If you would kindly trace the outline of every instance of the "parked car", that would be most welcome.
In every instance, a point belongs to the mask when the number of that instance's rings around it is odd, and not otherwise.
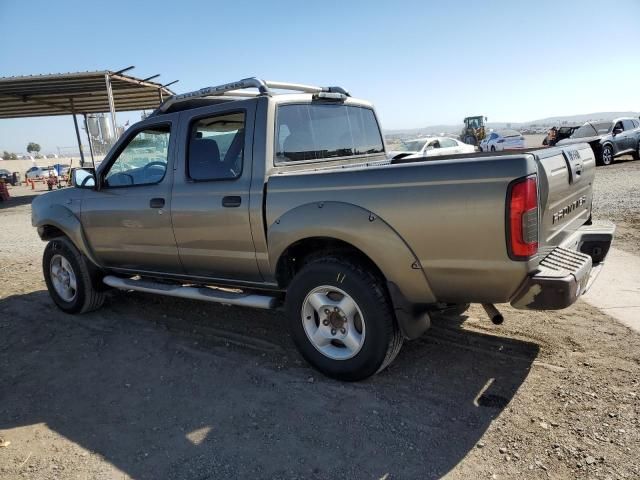
[[[26,171],[25,176],[26,179],[32,179],[41,178],[45,176],[48,176],[48,167],[33,166]]]
[[[549,144],[548,136],[544,138],[542,144],[544,146],[553,146],[557,144],[557,142],[566,138],[570,138],[571,136],[580,126],[563,126],[558,128],[557,128],[555,140]]]
[[[94,173],[80,168],[73,171],[74,188],[53,191],[33,199],[32,222],[42,240],[49,242],[44,251],[43,274],[52,300],[64,313],[84,313],[101,307],[107,287],[266,309],[284,308],[292,338],[307,362],[328,376],[346,380],[361,380],[385,368],[397,355],[405,339],[419,338],[430,325],[430,314],[448,307],[463,312],[470,302],[484,303],[488,312],[495,312],[492,303],[509,303],[518,309],[562,309],[574,303],[587,289],[608,252],[615,226],[590,220],[596,162],[587,144],[484,156],[481,152],[441,157],[388,160],[373,105],[354,98],[339,87],[319,87],[263,81],[252,78],[170,97],[151,116],[127,129]],[[252,87],[259,90],[257,97],[232,92]]]
[[[6,183],[15,186],[16,184],[13,173],[5,169],[0,169],[0,180],[2,180]]]
[[[491,152],[507,150],[525,149],[525,143],[524,138],[519,131],[507,129],[501,130],[493,131],[480,142],[480,150],[484,152]]]
[[[613,163],[614,159],[623,155],[630,154],[635,160],[640,159],[640,124],[639,119],[628,117],[614,119],[613,121],[595,122],[588,122],[574,132],[572,136],[557,143],[557,145],[568,145],[586,142],[592,147],[599,165],[609,165]]]
[[[418,157],[433,157],[445,155],[457,154],[474,153],[476,150],[474,146],[466,144],[456,139],[442,136],[433,136],[435,137],[420,138],[403,142],[403,150],[393,151],[388,153],[389,158]]]

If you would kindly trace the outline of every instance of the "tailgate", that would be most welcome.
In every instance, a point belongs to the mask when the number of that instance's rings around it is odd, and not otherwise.
[[[559,245],[589,220],[591,214],[592,194],[593,181],[595,176],[595,158],[591,147],[587,144],[576,144],[535,151],[536,159],[538,163],[539,193],[541,211],[539,237],[539,252],[543,257]]]

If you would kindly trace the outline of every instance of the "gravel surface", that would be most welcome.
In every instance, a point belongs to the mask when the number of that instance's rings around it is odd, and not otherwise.
[[[613,165],[598,168],[594,188],[594,194],[593,215],[594,219],[607,219],[616,223],[617,229],[614,243],[616,247],[634,254],[640,255],[640,161],[631,161],[629,157],[622,157],[623,160],[616,161]]]
[[[30,223],[30,190],[13,188],[15,199],[8,205],[0,204],[0,408],[0,479],[71,479],[346,478],[362,479],[469,478],[536,479],[559,478],[640,479],[640,336],[582,301],[562,312],[523,312],[500,306],[507,319],[503,325],[493,326],[475,305],[462,317],[434,318],[434,327],[421,338],[405,345],[394,365],[381,374],[355,385],[326,379],[304,364],[285,331],[283,315],[140,294],[113,293],[102,310],[83,316],[68,316],[55,309],[46,292],[40,266],[43,247]],[[598,171],[598,216],[621,215],[613,197],[636,181],[640,163],[621,163]],[[633,233],[639,213],[636,203],[621,201],[629,211],[622,216]],[[631,249],[637,230],[617,246]]]

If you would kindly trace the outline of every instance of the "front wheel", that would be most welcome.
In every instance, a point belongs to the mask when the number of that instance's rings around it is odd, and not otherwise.
[[[495,146],[491,146],[490,150],[492,151],[490,152],[496,152],[496,148]]]
[[[104,302],[105,294],[97,283],[100,277],[94,268],[68,239],[63,236],[50,241],[46,246],[43,257],[43,272],[46,284],[50,295],[55,304],[63,311],[71,314],[88,312],[100,308]]]
[[[635,152],[632,153],[632,156],[634,160],[640,160],[640,141],[639,141],[637,146]]]
[[[303,267],[293,280],[287,292],[286,307],[291,334],[296,345],[305,359],[315,368],[326,375],[340,380],[355,381],[364,379],[382,370],[392,362],[402,346],[403,338],[394,316],[391,302],[382,281],[369,271],[346,259],[330,257],[315,260]]]
[[[612,164],[614,159],[613,154],[613,149],[610,145],[606,145],[602,147],[601,156],[601,165],[608,166]]]

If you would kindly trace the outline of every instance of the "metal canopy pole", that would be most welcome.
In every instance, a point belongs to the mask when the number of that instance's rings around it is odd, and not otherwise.
[[[92,164],[94,170],[95,172],[95,168],[94,151],[91,136],[88,125],[87,116],[86,112],[83,114],[85,130],[88,138],[88,140],[89,146]]]
[[[78,143],[80,156],[80,166],[83,167],[85,159],[84,158],[83,146],[82,146],[80,134],[79,130],[75,111],[74,107],[73,98],[70,98],[71,111],[74,123],[76,135]]]
[[[109,106],[112,126],[113,128],[114,136],[117,140],[118,136],[116,122],[116,116],[115,107],[110,77],[108,73],[105,73],[105,80],[107,92]]]

